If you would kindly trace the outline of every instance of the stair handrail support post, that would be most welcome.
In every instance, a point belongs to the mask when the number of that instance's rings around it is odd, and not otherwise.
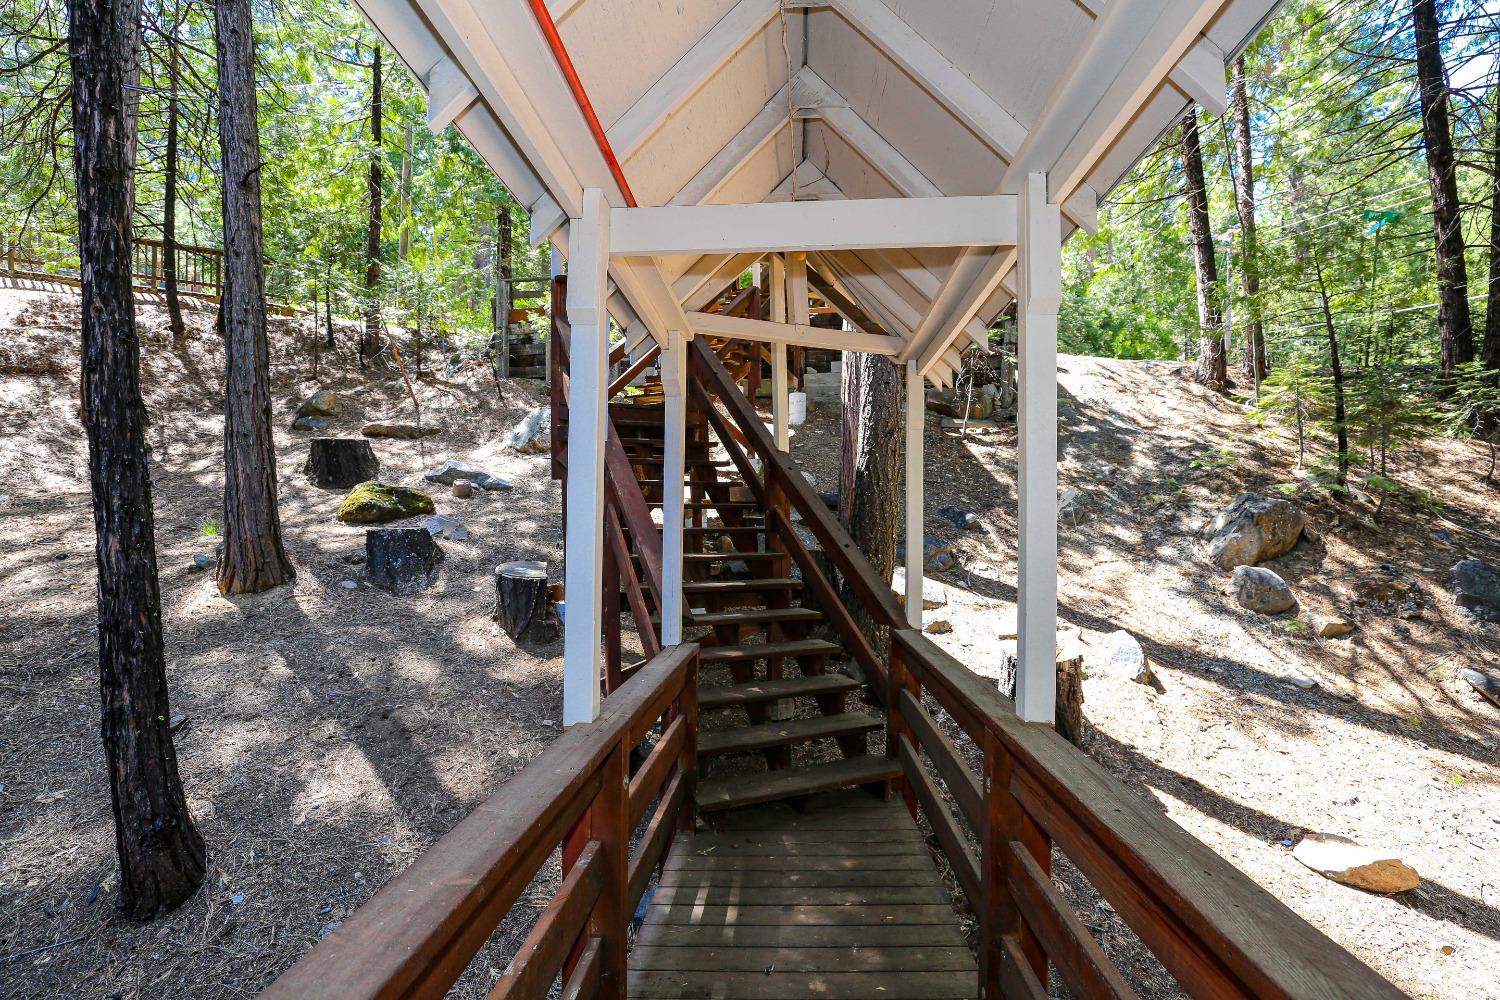
[[[604,461],[607,430],[608,338],[607,288],[609,255],[609,208],[599,188],[584,191],[582,218],[571,220],[569,240],[571,281],[567,284],[566,309],[571,332],[568,355],[569,379],[568,454],[566,480],[565,590],[567,601],[564,635],[564,726],[590,721],[598,715],[601,683],[603,606],[600,582],[603,576],[604,510]]]
[[[1051,872],[1051,843],[1045,832],[1027,814],[1012,790],[1014,759],[992,727],[984,731],[982,787],[986,797],[984,822],[981,834],[980,877],[981,899],[976,902],[979,913],[981,995],[986,998],[998,998],[1009,995],[1002,985],[1033,976],[1043,996],[1047,994],[1049,960],[1037,937],[1027,924],[1009,883],[1011,869],[1017,860],[1012,857],[1018,848],[1030,854],[1044,872]],[[1024,968],[1016,964],[1018,956],[1025,962]]]
[[[1061,223],[1059,206],[1048,201],[1046,173],[1028,174],[1021,199],[1018,304],[1018,629],[1016,712],[1025,721],[1051,724],[1055,716],[1056,684],[1057,552],[1057,472],[1056,468],[1057,392],[1057,335],[1061,288]]]
[[[917,359],[906,362],[905,377],[906,412],[905,417],[905,606],[907,624],[917,629],[922,628],[925,563],[924,524],[924,464],[923,437],[925,414],[925,396],[924,381]]]
[[[790,441],[788,367],[788,349],[785,343],[778,342],[771,345],[772,363],[772,405],[774,438],[777,449],[784,452],[789,451]],[[770,321],[777,323],[788,323],[788,300],[785,262],[780,255],[771,255],[769,259],[768,278],[770,286]]]
[[[666,648],[682,642],[684,563],[684,490],[686,474],[687,416],[687,344],[685,331],[669,331],[668,343],[661,353],[661,373],[664,401],[664,426],[662,480],[662,569],[661,643]]]

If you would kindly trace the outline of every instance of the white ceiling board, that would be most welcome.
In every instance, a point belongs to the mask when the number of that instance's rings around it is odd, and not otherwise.
[[[657,128],[637,153],[621,163],[640,205],[663,205],[682,189],[766,107],[771,97],[786,84],[786,61],[775,19],[715,72],[674,115]]]
[[[733,183],[737,174],[764,149],[787,133],[785,145],[790,152],[792,145],[788,127],[790,116],[788,109],[789,87],[783,86],[750,121],[695,174],[691,181],[677,192],[667,203],[673,205],[692,205],[719,200],[728,203],[745,199],[720,199],[720,192]],[[795,161],[789,158],[777,179],[789,173]],[[776,185],[774,179],[767,190]]]
[[[847,101],[852,109],[946,195],[966,195],[995,191],[1004,166],[995,152],[887,56],[830,8],[809,11],[809,66]]]
[[[903,192],[892,184],[836,132],[821,121],[809,121],[806,130],[806,160],[815,166],[850,198],[884,198],[901,196]]]
[[[676,0],[588,0],[557,27],[599,119],[607,129],[661,78],[733,8],[736,0],[694,0],[689,4]]]
[[[1093,19],[1070,0],[945,0],[941,4],[925,0],[885,0],[886,5],[901,17],[1024,127],[1038,116],[1047,99],[1049,89],[1062,72]]]

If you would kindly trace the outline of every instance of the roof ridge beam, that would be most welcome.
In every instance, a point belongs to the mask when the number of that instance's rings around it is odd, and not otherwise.
[[[879,0],[831,0],[830,4],[846,22],[890,58],[981,140],[1008,163],[1026,139],[1026,129],[995,100],[929,42],[904,19]]]
[[[608,139],[621,164],[628,160],[696,93],[727,63],[757,35],[780,9],[778,0],[741,0],[606,130]]]

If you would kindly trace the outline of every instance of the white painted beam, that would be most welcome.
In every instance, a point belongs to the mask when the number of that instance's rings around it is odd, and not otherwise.
[[[588,0],[550,0],[547,4],[548,12],[551,16],[555,24],[560,24],[585,4]]]
[[[741,0],[722,18],[606,131],[609,141],[622,164],[638,152],[680,107],[707,83],[709,79],[754,38],[779,11],[777,0]],[[629,58],[628,53],[619,53],[620,58]]]
[[[617,256],[766,252],[790,250],[843,250],[884,247],[949,247],[1013,245],[1016,235],[1015,196],[999,195],[980,197],[871,199],[836,202],[797,202],[612,209],[611,254]]]
[[[549,194],[544,193],[529,209],[530,219],[529,243],[533,248],[551,239],[556,232],[568,221],[564,211]]]
[[[880,0],[831,0],[831,6],[851,25],[900,67],[1002,159],[1009,161],[1024,141],[1027,131],[1017,120],[927,41],[902,17]]]
[[[779,323],[713,313],[689,312],[688,318],[695,331],[708,336],[805,346],[827,349],[856,351],[890,356],[898,353],[903,342],[898,338],[853,331],[843,331],[792,323]]]
[[[668,205],[696,205],[710,200],[751,160],[776,138],[782,129],[788,125],[787,104],[787,88],[783,87],[743,129],[738,133],[669,201]]]
[[[905,365],[905,383],[906,403],[905,426],[905,606],[908,625],[919,630],[922,624],[925,555],[924,534],[924,469],[923,436],[925,420],[925,381],[914,360]]]
[[[571,331],[565,577],[567,609],[564,640],[564,726],[587,722],[597,717],[601,696],[604,481],[608,372],[608,316],[606,306],[608,270],[609,215],[602,191],[593,187],[584,191],[582,217],[571,222],[567,308]]]
[[[788,353],[786,343],[772,343],[772,376],[771,397],[773,420],[773,435],[776,448],[782,451],[789,451],[790,433],[789,418]],[[787,278],[784,260],[780,255],[772,255],[769,259],[770,316],[771,322],[786,324],[789,320],[787,294]]]
[[[803,67],[794,83],[793,98],[801,113],[816,116],[847,143],[899,192],[908,197],[934,198],[944,194],[914,164],[848,105],[847,101],[809,67]]]
[[[671,330],[661,355],[661,372],[664,395],[663,501],[661,643],[665,647],[681,643],[683,618],[684,486],[685,479],[687,342],[682,331]]]
[[[1223,115],[1228,109],[1225,53],[1205,36],[1200,36],[1170,73],[1170,80],[1191,99],[1203,107],[1205,113],[1215,117]]]
[[[425,82],[428,98],[428,126],[433,133],[440,133],[465,110],[479,98],[479,92],[459,65],[450,57],[445,57],[437,62],[429,71]]]
[[[1049,203],[1046,175],[1032,174],[1026,180],[1023,195],[1018,350],[1018,644],[1016,710],[1023,720],[1049,724],[1054,722],[1056,682],[1057,556],[1056,379],[1058,311],[1061,297],[1061,222],[1058,207]]]

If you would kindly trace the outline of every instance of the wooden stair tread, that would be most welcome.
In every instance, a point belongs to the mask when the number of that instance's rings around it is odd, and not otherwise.
[[[754,751],[789,744],[856,734],[881,728],[885,724],[882,718],[865,713],[849,712],[831,715],[821,715],[803,719],[786,720],[717,731],[707,731],[699,733],[698,752],[700,757]]]
[[[799,607],[781,608],[739,609],[698,613],[690,616],[690,624],[697,626],[739,625],[796,622],[813,622],[822,620],[821,613],[812,609]]]
[[[710,663],[751,661],[760,659],[822,655],[835,655],[843,652],[843,646],[820,639],[802,639],[773,642],[749,643],[730,645],[702,646],[700,652],[700,661],[706,664]]]
[[[699,581],[684,584],[684,592],[692,594],[740,593],[768,590],[798,590],[804,585],[800,579],[790,578],[760,578],[756,579],[717,581]]]
[[[883,756],[862,756],[826,763],[744,775],[733,775],[703,780],[698,784],[697,799],[702,812],[712,812],[830,790],[867,784],[897,778],[902,773],[900,764]]]
[[[796,697],[843,693],[864,687],[861,682],[840,673],[809,676],[715,687],[700,688],[699,697],[700,708],[709,709],[773,701]]]

